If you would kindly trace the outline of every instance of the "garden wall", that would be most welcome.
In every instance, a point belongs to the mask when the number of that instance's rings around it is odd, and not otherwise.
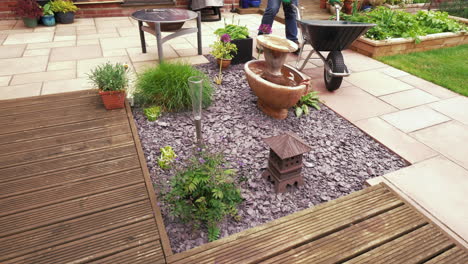
[[[440,33],[428,35],[420,38],[421,42],[417,45],[413,39],[398,38],[394,39],[377,41],[362,37],[358,39],[351,45],[350,49],[354,50],[369,57],[373,57],[393,55],[430,50],[448,47],[456,46],[464,44],[468,44],[468,32],[461,32],[459,33]]]
[[[110,1],[96,1],[80,3],[76,3],[80,9],[76,14],[78,18],[89,17],[123,16],[127,16],[136,11],[137,10],[148,8],[181,8],[186,9],[188,8],[189,0],[175,0],[175,4],[163,5],[125,5],[122,0]],[[9,19],[16,19],[16,17],[12,11],[18,0],[0,0],[0,20]],[[230,11],[231,6],[234,2],[234,7],[239,7],[239,0],[224,0],[225,7],[223,11]]]

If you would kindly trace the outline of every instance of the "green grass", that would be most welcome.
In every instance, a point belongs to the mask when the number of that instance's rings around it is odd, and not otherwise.
[[[467,76],[468,70],[468,65],[467,61],[468,55],[468,45],[461,45],[456,47],[433,50],[429,51],[398,55],[379,57],[378,60],[394,67],[412,74],[468,97],[468,80]]]

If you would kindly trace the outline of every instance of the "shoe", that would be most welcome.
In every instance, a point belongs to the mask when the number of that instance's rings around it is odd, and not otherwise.
[[[299,56],[300,50],[300,45],[298,41],[296,40],[292,41],[298,45],[298,49],[292,52],[292,54],[297,55],[295,56]]]

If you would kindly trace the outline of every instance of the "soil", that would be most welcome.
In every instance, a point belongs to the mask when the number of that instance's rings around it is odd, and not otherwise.
[[[322,104],[322,110],[312,110],[308,116],[296,118],[291,108],[287,120],[275,120],[262,113],[256,106],[257,98],[247,84],[242,65],[232,65],[223,72],[223,83],[217,88],[212,105],[203,111],[203,138],[210,149],[223,151],[231,166],[239,170],[238,175],[246,180],[239,183],[244,201],[239,207],[239,214],[242,220],[227,219],[220,224],[221,238],[241,231],[362,189],[366,180],[401,168],[407,165],[405,161],[387,149],[331,110]],[[183,166],[183,161],[190,157],[195,146],[195,130],[191,112],[165,113],[155,122],[148,122],[140,109],[134,107],[134,115],[153,183],[158,194],[161,190],[168,190],[169,180],[175,173],[175,167]],[[262,178],[261,174],[266,167],[269,151],[268,147],[261,139],[281,134],[286,131],[291,131],[297,134],[313,148],[304,155],[304,166],[303,173],[305,185],[299,188],[293,187],[283,194],[276,194],[272,183]],[[178,253],[208,242],[206,229],[195,230],[190,224],[184,224],[170,216],[168,206],[160,202],[167,233],[170,239],[173,251]],[[160,147],[171,145],[178,156],[178,160],[172,169],[163,170],[158,167],[157,160],[160,154]],[[211,57],[211,63],[197,66],[213,79],[219,70]]]

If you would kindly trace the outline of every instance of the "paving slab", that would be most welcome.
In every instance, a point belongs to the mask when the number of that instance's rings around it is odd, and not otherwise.
[[[463,96],[458,96],[453,98],[452,98],[441,101],[434,103],[428,105],[437,111],[458,121],[468,126],[468,98]]]
[[[10,75],[26,73],[35,72],[40,72],[45,71],[47,64],[48,60],[48,56],[38,56],[34,57],[13,58],[7,59],[0,59],[0,65],[6,65],[9,67],[0,67],[0,76],[6,75]]]
[[[53,62],[49,62],[47,67],[47,71],[51,71],[66,70],[76,70],[76,66],[77,62],[73,60],[74,61],[67,61]]]
[[[0,87],[3,86],[8,86],[12,76],[0,76]]]
[[[327,91],[323,79],[312,79],[312,86],[314,90],[319,91],[321,100],[329,107],[342,116],[352,122],[364,119],[366,119],[397,111],[398,109],[384,102],[362,90],[354,86],[342,87],[334,92]]]
[[[40,43],[28,44],[27,47],[28,51],[30,49],[40,49],[51,48],[64,47],[68,47],[75,46],[76,42],[74,41],[62,41],[58,42],[50,42]]]
[[[59,71],[50,71],[44,72],[30,73],[14,75],[11,81],[10,85],[14,85],[31,83],[56,80],[72,79],[76,77],[76,71],[74,70],[61,70]]]
[[[345,50],[342,52],[345,64],[352,72],[358,72],[378,69],[381,68],[388,68],[388,65],[378,61],[366,56],[350,50]]]
[[[410,75],[410,74],[404,71],[397,69],[393,67],[388,67],[384,68],[380,68],[377,70],[392,77],[396,78]]]
[[[76,79],[62,80],[50,81],[44,82],[41,95],[51,94],[58,93],[75,91],[82,90],[86,90],[92,88],[92,85],[87,78],[78,78]]]
[[[451,120],[450,118],[437,112],[430,108],[426,106],[421,106],[412,108],[388,114],[381,116],[381,118],[394,126],[404,132],[407,133],[449,121]]]
[[[22,57],[22,55],[26,47],[26,45],[24,44],[20,44],[16,45],[12,45],[4,46],[0,46],[0,59],[11,58],[17,58]]]
[[[50,48],[46,48],[44,49],[29,49],[24,52],[23,57],[34,56],[48,56],[50,53],[51,49]]]
[[[466,196],[468,192],[468,171],[449,160],[443,157],[438,156],[388,174],[384,175],[385,178],[413,200],[465,240],[468,241],[468,200]]]
[[[438,125],[411,133],[411,136],[449,158],[466,169],[468,169],[468,126],[462,124],[456,121],[453,121]]]
[[[41,81],[37,83],[33,83],[18,85],[6,86],[0,87],[0,100],[18,98],[36,96],[40,95],[42,85]]]
[[[440,99],[430,94],[419,89],[413,89],[378,97],[382,100],[400,109],[405,109],[421,105],[426,104],[440,100]]]
[[[120,49],[124,48],[128,48],[141,47],[140,37],[136,36],[132,36],[128,37],[108,38],[99,39],[103,50]]]
[[[53,32],[38,32],[34,33],[30,33],[14,34],[9,34],[5,41],[4,41],[3,45],[9,45],[24,44],[33,43],[50,42],[52,41],[54,34]]]
[[[398,79],[415,87],[425,91],[441,99],[445,99],[455,97],[459,95],[445,88],[420,78],[413,75],[407,75],[409,76],[405,76],[398,78]]]
[[[398,92],[415,88],[410,85],[399,80],[389,76],[376,70],[371,70],[369,71],[353,73],[346,80],[355,86],[356,86],[375,96],[380,96]]]
[[[90,45],[86,46],[68,47],[53,48],[50,57],[50,61],[53,62],[61,61],[80,60],[86,59],[97,58],[102,57],[102,53],[101,49],[99,45]]]
[[[378,141],[412,164],[419,162],[438,155],[438,153],[405,133],[402,132],[378,117],[362,120],[355,122],[355,125],[364,131]]]

